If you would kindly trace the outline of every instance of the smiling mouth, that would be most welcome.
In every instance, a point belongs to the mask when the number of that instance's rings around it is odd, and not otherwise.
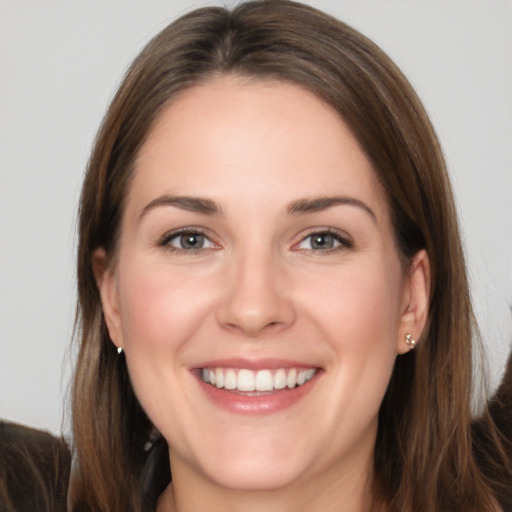
[[[317,368],[292,368],[264,369],[256,371],[245,369],[221,368],[204,368],[200,370],[200,375],[203,382],[217,388],[235,392],[270,392],[276,390],[292,389],[303,385],[314,377],[317,372]]]

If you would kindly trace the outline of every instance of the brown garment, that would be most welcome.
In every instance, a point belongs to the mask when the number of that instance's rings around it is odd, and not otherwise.
[[[69,449],[66,442],[61,438],[57,438],[48,433],[8,422],[0,421],[0,512],[66,512],[66,498],[69,479],[71,458]]]

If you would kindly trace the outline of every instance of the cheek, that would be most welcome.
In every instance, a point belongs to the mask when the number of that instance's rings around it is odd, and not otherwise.
[[[391,375],[397,352],[398,329],[400,324],[401,272],[399,265],[365,265],[346,269],[328,276],[317,276],[316,293],[305,301],[303,307],[307,308],[314,324],[322,330],[323,337],[329,344],[333,356],[330,360],[332,373],[335,382],[332,388],[342,393],[350,392],[347,399],[354,404],[356,411],[364,405],[368,411],[378,409]]]
[[[121,270],[123,278],[120,282],[120,310],[126,350],[136,353],[142,357],[158,356],[159,351],[177,350],[183,340],[192,334],[209,305],[208,290],[201,276],[192,276],[188,273],[172,270],[163,265],[139,264],[135,263]]]
[[[180,376],[184,373],[182,355],[187,343],[194,335],[199,325],[203,324],[210,308],[209,303],[208,290],[200,276],[183,278],[184,273],[150,261],[139,262],[126,259],[124,266],[120,268],[119,292],[121,321],[126,359],[134,390],[141,404],[151,417],[156,420],[160,417],[162,408],[166,400],[174,401],[173,395],[180,392]]]
[[[205,276],[190,274],[153,261],[139,261],[126,259],[120,269],[119,289],[120,307],[125,353],[131,381],[136,395],[143,408],[157,427],[161,429],[176,424],[172,411],[186,399],[190,390],[185,387],[183,377],[187,370],[183,363],[183,354],[187,346],[187,342],[196,336],[198,328],[204,325],[211,309],[211,294]]]
[[[318,318],[317,322],[330,334],[329,338],[336,347],[355,350],[356,351],[371,347],[377,348],[396,343],[396,337],[400,316],[399,308],[401,293],[400,271],[392,267],[384,268],[369,265],[358,267],[348,267],[339,272],[317,277],[315,284],[315,292],[304,297],[303,306]]]

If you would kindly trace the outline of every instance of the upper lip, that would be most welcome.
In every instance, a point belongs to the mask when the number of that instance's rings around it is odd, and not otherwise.
[[[250,359],[242,358],[226,358],[222,359],[209,360],[194,366],[194,368],[202,369],[203,368],[225,368],[257,370],[287,368],[316,368],[319,366],[313,363],[312,363],[287,359],[271,358]]]

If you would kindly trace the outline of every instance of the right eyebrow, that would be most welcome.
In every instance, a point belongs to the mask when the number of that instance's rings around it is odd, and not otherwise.
[[[166,206],[170,206],[193,212],[199,213],[205,215],[222,215],[222,211],[219,205],[213,201],[209,199],[199,197],[183,196],[162,195],[149,202],[142,210],[139,216],[139,221],[150,211],[156,208]]]

